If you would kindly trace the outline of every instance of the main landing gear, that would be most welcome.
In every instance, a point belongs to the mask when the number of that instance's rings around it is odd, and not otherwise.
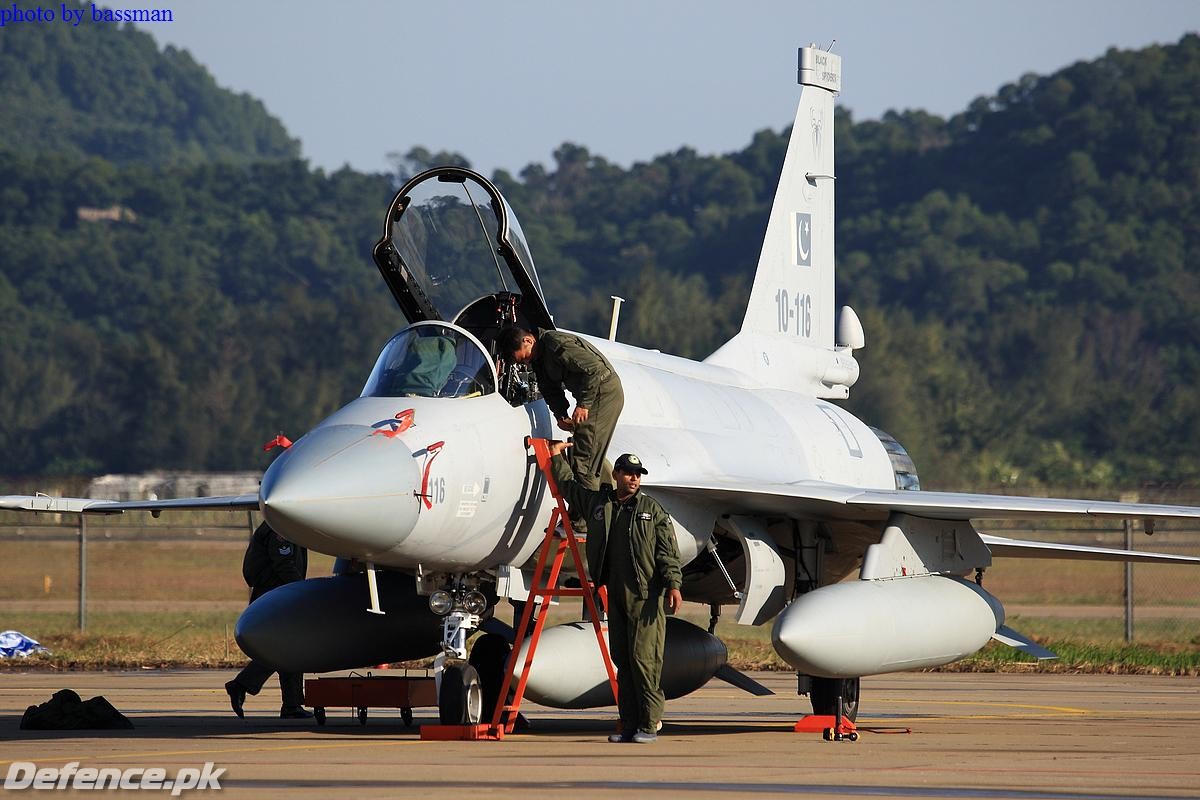
[[[485,633],[476,639],[472,647],[469,660],[470,665],[476,669],[482,686],[482,697],[484,714],[491,714],[496,707],[505,676],[505,671],[512,648],[504,637],[495,633]]]
[[[855,722],[859,708],[860,678],[847,678],[843,679],[812,677],[809,689],[809,695],[814,715],[836,715],[839,693],[841,697],[842,716]]]
[[[859,705],[860,678],[837,679],[801,676],[799,692],[809,694],[814,713],[799,720],[794,727],[795,732],[821,732],[825,741],[857,741],[859,737],[855,723]]]

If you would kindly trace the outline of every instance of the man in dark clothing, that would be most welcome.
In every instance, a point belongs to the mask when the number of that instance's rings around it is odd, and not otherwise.
[[[561,454],[569,443],[556,443],[551,446],[553,475],[560,490],[576,512],[580,511],[591,522],[586,544],[588,570],[595,587],[607,586],[611,657],[617,670],[620,732],[609,737],[610,742],[654,743],[665,700],[660,684],[665,640],[665,612],[675,613],[682,603],[680,560],[673,526],[667,513],[654,499],[640,492],[640,479],[647,471],[635,454],[623,454],[617,459],[612,472],[613,484],[605,483],[597,490],[589,489],[573,476]]]
[[[243,577],[251,588],[250,603],[270,590],[291,582],[305,579],[307,571],[307,550],[283,538],[264,522],[253,533],[243,560]],[[257,695],[275,669],[253,659],[235,678],[225,684],[233,711],[239,718],[244,717],[244,702],[247,694]],[[312,713],[303,707],[303,674],[280,672],[278,676],[282,695],[280,718],[290,719],[311,717]]]
[[[498,339],[501,355],[510,361],[531,365],[535,372],[540,390],[561,429],[572,433],[574,446],[571,452],[570,464],[576,478],[586,488],[596,490],[607,475],[604,469],[604,460],[623,406],[623,388],[619,377],[603,354],[580,336],[560,331],[540,330],[535,334],[520,327],[510,327],[501,332]],[[574,411],[568,415],[569,406],[563,388],[571,391],[576,403]]]

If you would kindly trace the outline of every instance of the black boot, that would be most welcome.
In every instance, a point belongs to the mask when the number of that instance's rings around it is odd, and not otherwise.
[[[280,719],[307,719],[313,717],[313,713],[302,706],[281,706]]]
[[[232,680],[226,683],[224,687],[229,697],[231,707],[237,717],[244,718],[244,704],[246,696],[246,691],[236,680]]]

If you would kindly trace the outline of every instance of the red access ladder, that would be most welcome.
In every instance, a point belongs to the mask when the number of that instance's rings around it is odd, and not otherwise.
[[[515,634],[514,644],[505,666],[505,675],[491,722],[475,725],[422,725],[420,738],[436,740],[498,740],[513,732],[541,633],[544,628],[551,599],[561,597],[582,597],[594,629],[614,699],[618,691],[615,671],[603,633],[593,591],[579,547],[579,540],[571,526],[565,502],[553,477],[550,463],[549,440],[530,437],[527,441],[546,480],[548,488],[556,502],[536,564],[532,585]],[[572,555],[580,584],[578,589],[557,586],[563,563],[568,552]],[[513,681],[522,643],[528,632],[529,642],[520,679],[516,683],[512,701],[506,702]],[[607,608],[607,596],[603,587],[600,591],[603,607]]]
[[[601,654],[604,661],[614,699],[618,691],[615,672],[601,626],[601,619],[579,547],[579,540],[572,528],[565,503],[552,474],[548,439],[530,438],[529,443],[546,480],[548,488],[556,502],[539,555],[533,577],[533,583],[517,629],[496,708],[489,729],[490,738],[500,738],[513,731],[539,640],[545,624],[551,599],[561,597],[582,597],[594,629]],[[579,588],[557,587],[562,565],[568,551],[572,556],[580,584]],[[513,681],[522,643],[533,622],[521,675],[515,686],[512,702],[505,702]],[[601,588],[602,605],[607,608],[607,595]],[[561,522],[562,535],[558,530]]]

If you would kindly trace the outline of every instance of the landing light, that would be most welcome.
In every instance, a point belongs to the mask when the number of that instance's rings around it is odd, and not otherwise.
[[[471,591],[465,597],[463,601],[463,606],[464,610],[471,614],[481,614],[487,609],[487,599],[480,591]]]
[[[445,589],[434,590],[429,597],[429,606],[432,612],[438,615],[444,616],[450,613],[454,606],[453,594]]]

